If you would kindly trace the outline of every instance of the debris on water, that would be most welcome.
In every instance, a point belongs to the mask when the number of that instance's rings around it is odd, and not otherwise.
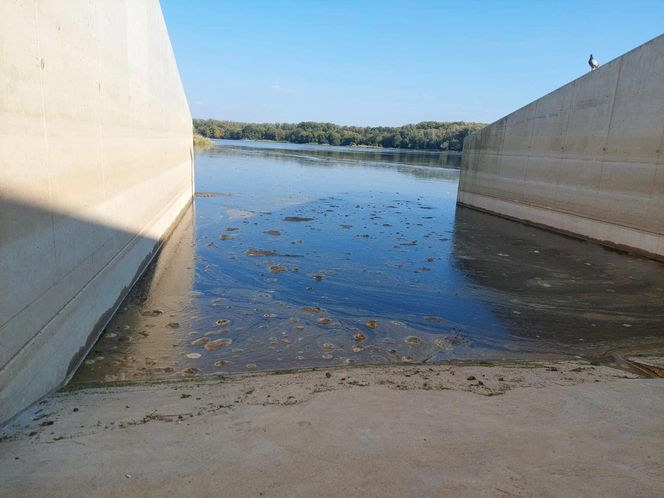
[[[362,331],[357,330],[354,335],[354,340],[359,342],[364,340],[366,339],[366,335],[361,332]]]
[[[303,312],[308,313],[316,314],[321,312],[323,310],[319,307],[315,306],[306,306],[308,307],[303,307],[302,310]]]
[[[281,232],[277,230],[267,230],[262,233],[264,233],[271,236],[280,236],[281,234]]]
[[[352,351],[356,353],[362,352],[364,348],[361,346],[356,344],[352,346]]]
[[[288,269],[284,266],[282,265],[275,265],[270,267],[270,272],[273,274],[279,274],[284,272]]]
[[[266,312],[268,313],[264,313],[263,316],[265,318],[274,318],[278,316],[276,314],[271,312]]]
[[[213,351],[218,349],[222,347],[228,346],[232,343],[232,339],[228,338],[222,338],[217,340],[211,341],[205,344],[205,346],[204,346],[206,350]]]
[[[341,224],[340,227],[344,229],[348,229],[352,228],[352,225],[346,224]]]
[[[329,342],[326,342],[323,344],[323,348],[326,349],[334,349],[334,345],[333,344]]]
[[[321,356],[322,359],[329,360],[333,359],[333,355],[330,353],[326,353]]]
[[[290,222],[301,222],[312,221],[315,219],[313,218],[307,217],[291,216],[287,216],[283,218],[283,221]]]
[[[324,276],[319,274],[315,274],[317,275],[314,275],[314,279],[319,282],[323,280]]]
[[[150,317],[155,317],[159,316],[163,314],[163,311],[162,311],[158,309],[153,309],[155,310],[148,310],[141,312],[142,317],[143,316]]]
[[[174,329],[176,329],[180,327],[180,326],[178,322],[171,322],[167,324],[167,327]]]
[[[405,363],[409,363],[413,362],[413,357],[409,355],[404,355],[401,357],[401,361]]]
[[[318,320],[319,323],[324,324],[328,324],[332,322],[331,318],[327,317],[320,317]]]
[[[209,342],[209,339],[206,337],[201,337],[191,342],[191,345],[195,346],[199,346],[204,345]]]
[[[278,256],[278,253],[274,251],[270,250],[256,249],[248,249],[244,254],[249,257],[271,257]]]
[[[418,346],[421,344],[421,340],[419,337],[410,335],[412,336],[407,336],[404,340],[405,343],[411,346]]]
[[[185,355],[187,358],[192,359],[197,359],[201,357],[201,355],[202,354],[193,352]]]
[[[303,327],[305,326],[298,325],[293,327],[293,330],[299,332],[303,332],[305,328]]]
[[[215,361],[213,365],[218,368],[221,368],[225,366],[226,364],[226,362],[222,360],[217,360],[219,361]]]
[[[246,369],[248,369],[252,370],[257,368],[257,365],[254,363],[247,363],[245,366]]]
[[[229,232],[238,231],[239,229],[239,227],[230,226],[225,229],[225,230]]]
[[[367,328],[372,329],[376,329],[378,325],[378,324],[377,320],[368,320],[365,325]]]
[[[234,238],[232,235],[226,234],[222,234],[219,236],[219,240],[223,241],[230,240]]]
[[[442,323],[444,320],[441,318],[437,316],[426,316],[425,319],[426,320],[433,323]]]
[[[228,319],[220,319],[215,322],[217,326],[222,328],[225,327],[230,324],[230,320]]]
[[[446,342],[444,339],[440,338],[434,340],[434,345],[439,348],[441,348],[441,349],[446,347]]]

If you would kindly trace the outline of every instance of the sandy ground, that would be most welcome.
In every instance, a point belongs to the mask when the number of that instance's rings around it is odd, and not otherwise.
[[[464,365],[354,368],[110,387],[58,392],[6,427],[0,443],[0,497],[57,496],[611,496],[664,496],[664,379],[642,379],[623,371],[576,362],[496,366]]]

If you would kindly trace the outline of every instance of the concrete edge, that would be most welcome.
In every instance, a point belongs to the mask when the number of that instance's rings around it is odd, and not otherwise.
[[[122,286],[114,302],[103,311],[91,328],[85,325],[85,335],[80,342],[81,346],[72,353],[71,348],[67,348],[66,357],[52,365],[53,359],[47,353],[53,349],[44,345],[58,339],[71,345],[80,336],[83,326],[79,327],[79,331],[66,338],[61,337],[63,330],[70,331],[63,323],[56,323],[63,313],[64,309],[60,310],[52,320],[10,362],[21,363],[17,366],[7,365],[0,373],[0,385],[4,386],[0,391],[0,428],[10,423],[16,417],[46,396],[58,390],[68,382],[99,338],[104,329],[133,287],[159,253],[162,247],[186,212],[193,204],[193,187],[189,187],[167,208],[162,211],[150,226],[165,226],[161,237],[149,246],[150,241],[137,234],[119,255],[94,277],[86,286],[90,288],[86,293],[84,289],[79,297],[67,303],[64,308],[81,306],[86,295],[94,291],[93,287],[114,274],[122,274],[117,265],[131,265],[136,259],[140,261],[127,284]],[[38,378],[47,384],[46,388],[40,389],[34,386]],[[54,329],[49,338],[41,337],[49,327]],[[172,211],[177,211],[174,217]],[[113,281],[106,285],[113,285]]]
[[[650,245],[664,248],[664,235],[655,234],[633,229],[619,225],[615,225],[592,219],[592,223],[601,227],[604,234],[613,234],[613,239],[585,229],[588,224],[588,219],[571,214],[535,206],[493,198],[469,192],[458,192],[457,205],[481,211],[496,216],[557,233],[577,239],[594,242],[610,249],[659,261],[664,261],[664,253],[649,251],[631,246],[621,240],[633,240],[634,233],[643,238],[652,239]],[[553,215],[561,221],[552,224]]]

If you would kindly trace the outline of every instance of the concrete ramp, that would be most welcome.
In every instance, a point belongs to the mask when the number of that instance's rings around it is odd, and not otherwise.
[[[152,258],[192,197],[193,154],[191,118],[158,0],[69,0],[63,3],[46,0],[0,1],[0,424],[65,381],[74,371],[132,285]]]
[[[664,34],[467,137],[465,141],[458,200],[461,204],[597,241],[604,244],[664,259]]]

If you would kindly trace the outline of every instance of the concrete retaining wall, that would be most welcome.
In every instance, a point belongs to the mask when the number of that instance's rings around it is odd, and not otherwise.
[[[664,259],[664,34],[496,122],[465,140],[459,191],[459,203],[595,240],[603,243]]]
[[[46,0],[12,0],[0,2],[0,423],[63,383],[74,371],[121,300],[158,249],[162,241],[192,197],[193,154],[191,118],[158,0],[69,0],[65,3]]]

